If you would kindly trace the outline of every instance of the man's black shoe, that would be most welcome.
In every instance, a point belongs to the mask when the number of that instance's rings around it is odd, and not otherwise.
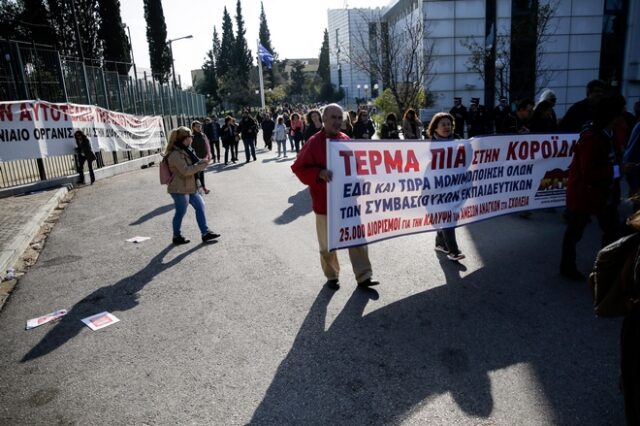
[[[207,233],[202,236],[202,241],[206,243],[207,242],[215,239],[220,237],[222,235],[211,232],[213,231],[208,231]]]
[[[578,281],[582,282],[586,281],[586,279],[585,275],[576,269],[564,268],[566,269],[561,269],[560,274],[562,276],[570,280],[579,282]]]
[[[325,285],[330,289],[334,290],[338,290],[340,287],[339,280],[337,279],[330,279],[326,281]]]
[[[381,284],[377,281],[370,280],[372,279],[370,278],[358,283],[358,287],[365,288],[366,288],[378,285]]]
[[[185,239],[181,234],[180,236],[174,237],[173,238],[173,244],[176,245],[181,245],[186,244],[190,242],[190,240]]]

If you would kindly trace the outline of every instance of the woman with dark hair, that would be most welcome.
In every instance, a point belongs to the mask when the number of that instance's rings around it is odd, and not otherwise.
[[[563,238],[560,274],[570,280],[583,281],[587,278],[576,267],[576,248],[592,215],[596,216],[602,232],[602,248],[619,238],[619,225],[618,206],[620,201],[621,151],[614,141],[614,132],[624,118],[625,100],[620,94],[615,93],[604,96],[596,102],[594,120],[585,126],[574,149],[568,177],[566,196],[567,218],[567,227]]]
[[[225,116],[225,122],[221,129],[221,136],[223,147],[225,151],[224,157],[225,159],[224,165],[227,165],[229,162],[229,151],[231,151],[231,162],[236,163],[237,161],[239,137],[234,118],[230,116]]]
[[[172,176],[166,191],[174,198],[175,212],[172,222],[173,232],[173,245],[186,244],[190,242],[181,235],[181,225],[189,204],[196,210],[196,218],[203,242],[207,242],[221,236],[211,231],[207,225],[204,200],[197,190],[195,175],[205,169],[210,159],[199,159],[191,147],[193,134],[188,127],[179,127],[171,132],[168,144],[165,151],[162,155],[168,163]]]
[[[404,138],[406,140],[412,140],[421,139],[422,127],[423,127],[422,123],[416,114],[415,110],[409,108],[405,113],[403,117],[402,130],[403,128]]]
[[[322,118],[320,112],[316,109],[308,111],[305,117],[306,125],[304,132],[303,139],[306,142],[309,138],[322,129]]]
[[[91,184],[95,183],[95,177],[92,164],[96,159],[96,156],[92,150],[91,143],[85,134],[81,130],[77,130],[74,134],[76,145],[75,152],[76,150],[79,177],[78,182],[80,184],[85,184],[84,167],[84,163],[87,162]]]
[[[385,122],[382,124],[380,132],[380,139],[400,139],[398,126],[397,119],[396,115],[393,113],[389,113],[386,118]]]
[[[435,114],[428,127],[427,133],[431,141],[451,141],[455,139],[453,128],[454,119],[452,115],[444,112],[440,112]],[[451,227],[438,230],[436,234],[435,246],[435,250],[446,254],[448,259],[454,261],[458,261],[466,257],[459,249],[456,241],[455,228]]]
[[[558,131],[558,125],[553,108],[553,104],[549,101],[543,99],[535,108],[530,123],[530,131],[536,133],[552,133]]]
[[[371,139],[375,133],[375,129],[373,123],[369,117],[369,113],[367,109],[361,109],[357,114],[357,119],[353,126],[353,139]]]

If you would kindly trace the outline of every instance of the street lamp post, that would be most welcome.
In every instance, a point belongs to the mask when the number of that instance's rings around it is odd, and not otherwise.
[[[189,39],[193,38],[193,35],[189,35],[187,36],[181,37],[173,39],[168,40],[167,43],[169,46],[170,53],[172,65],[173,82],[174,88],[174,90],[177,86],[176,77],[174,63],[174,58],[172,50],[172,42],[184,39]]]
[[[368,105],[368,86],[369,88],[368,84],[364,84],[365,100],[365,105]]]
[[[361,91],[360,93],[361,85],[359,84],[357,84],[358,95],[357,102],[356,102],[358,107],[360,103],[360,101]]]
[[[379,95],[378,91],[379,87],[378,83],[373,84],[372,97],[378,97]]]

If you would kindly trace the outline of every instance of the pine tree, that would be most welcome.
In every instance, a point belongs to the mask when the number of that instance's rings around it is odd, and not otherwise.
[[[291,95],[302,95],[305,82],[305,78],[304,69],[305,65],[300,61],[294,61],[291,66],[292,67],[291,76],[291,84],[289,90]]]
[[[49,12],[41,0],[22,0],[23,8],[22,13],[19,15],[20,25],[24,27],[25,31],[29,40],[36,43],[57,46],[57,37],[52,27]]]
[[[223,13],[222,33],[222,37],[218,59],[216,64],[217,66],[218,76],[223,79],[226,79],[227,75],[231,74],[234,66],[235,46],[236,44],[233,32],[233,26],[230,15],[229,15],[225,6]]]
[[[317,73],[324,83],[330,83],[330,75],[329,52],[329,36],[328,31],[329,30],[325,29],[323,43],[321,47],[319,59],[319,63]]]
[[[214,59],[216,64],[219,62],[220,58],[221,46],[221,42],[215,26],[214,25],[213,34],[213,51],[212,49],[213,57]]]
[[[102,43],[98,36],[98,29],[101,23],[100,16],[98,12],[98,0],[74,0],[74,4],[67,0],[48,0],[51,23],[57,36],[58,48],[65,54],[77,57],[83,56],[87,59],[94,59],[93,63],[102,59]],[[76,33],[76,21],[78,30]],[[80,42],[78,42],[78,31]],[[79,50],[82,45],[82,52]],[[73,7],[75,3],[75,11]]]
[[[207,110],[209,111],[213,109],[215,105],[219,105],[218,85],[214,54],[213,48],[207,52],[205,60],[202,66],[204,74],[204,80],[196,83],[196,90],[202,94],[207,95]]]
[[[98,0],[75,0],[75,12],[78,22],[80,36],[84,57],[88,59],[93,59],[92,63],[96,66],[102,58],[102,43],[98,35],[98,30],[101,24],[101,18],[99,14]]]
[[[60,37],[56,37],[57,47],[63,55],[73,55],[79,57],[80,54],[77,48],[78,44],[76,40],[76,35],[70,2],[63,0],[47,0],[51,22],[55,33]]]
[[[270,31],[269,31],[263,4],[261,1],[260,27],[259,28],[259,40],[263,47],[265,47],[274,57],[274,61],[272,65],[269,69],[262,69],[266,87],[275,88],[276,75],[278,71],[277,58],[277,54],[271,43],[270,35]]]
[[[105,61],[109,61],[118,62],[117,67],[107,64],[107,69],[116,69],[121,74],[126,75],[129,71],[131,59],[129,48],[129,41],[126,36],[120,13],[120,0],[99,0],[99,11],[102,21],[98,34],[103,43],[104,49],[103,56]]]
[[[252,68],[252,56],[251,51],[248,47],[245,36],[246,32],[244,22],[242,15],[241,2],[237,0],[236,11],[236,29],[234,63],[234,73],[240,81],[248,83],[250,72]]]
[[[262,46],[266,48],[274,57],[276,60],[277,55],[271,43],[270,35],[270,31],[269,31],[263,4],[261,1],[260,27],[259,25],[259,39]]]
[[[144,0],[145,18],[147,25],[147,39],[149,47],[149,54],[153,78],[165,84],[169,79],[172,59],[167,44],[167,34],[166,25],[161,0]]]

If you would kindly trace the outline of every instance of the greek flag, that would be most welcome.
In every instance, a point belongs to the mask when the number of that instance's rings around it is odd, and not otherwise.
[[[274,58],[271,52],[270,52],[260,43],[259,42],[258,51],[258,55],[261,62],[265,64],[268,69],[270,69],[272,65]]]

